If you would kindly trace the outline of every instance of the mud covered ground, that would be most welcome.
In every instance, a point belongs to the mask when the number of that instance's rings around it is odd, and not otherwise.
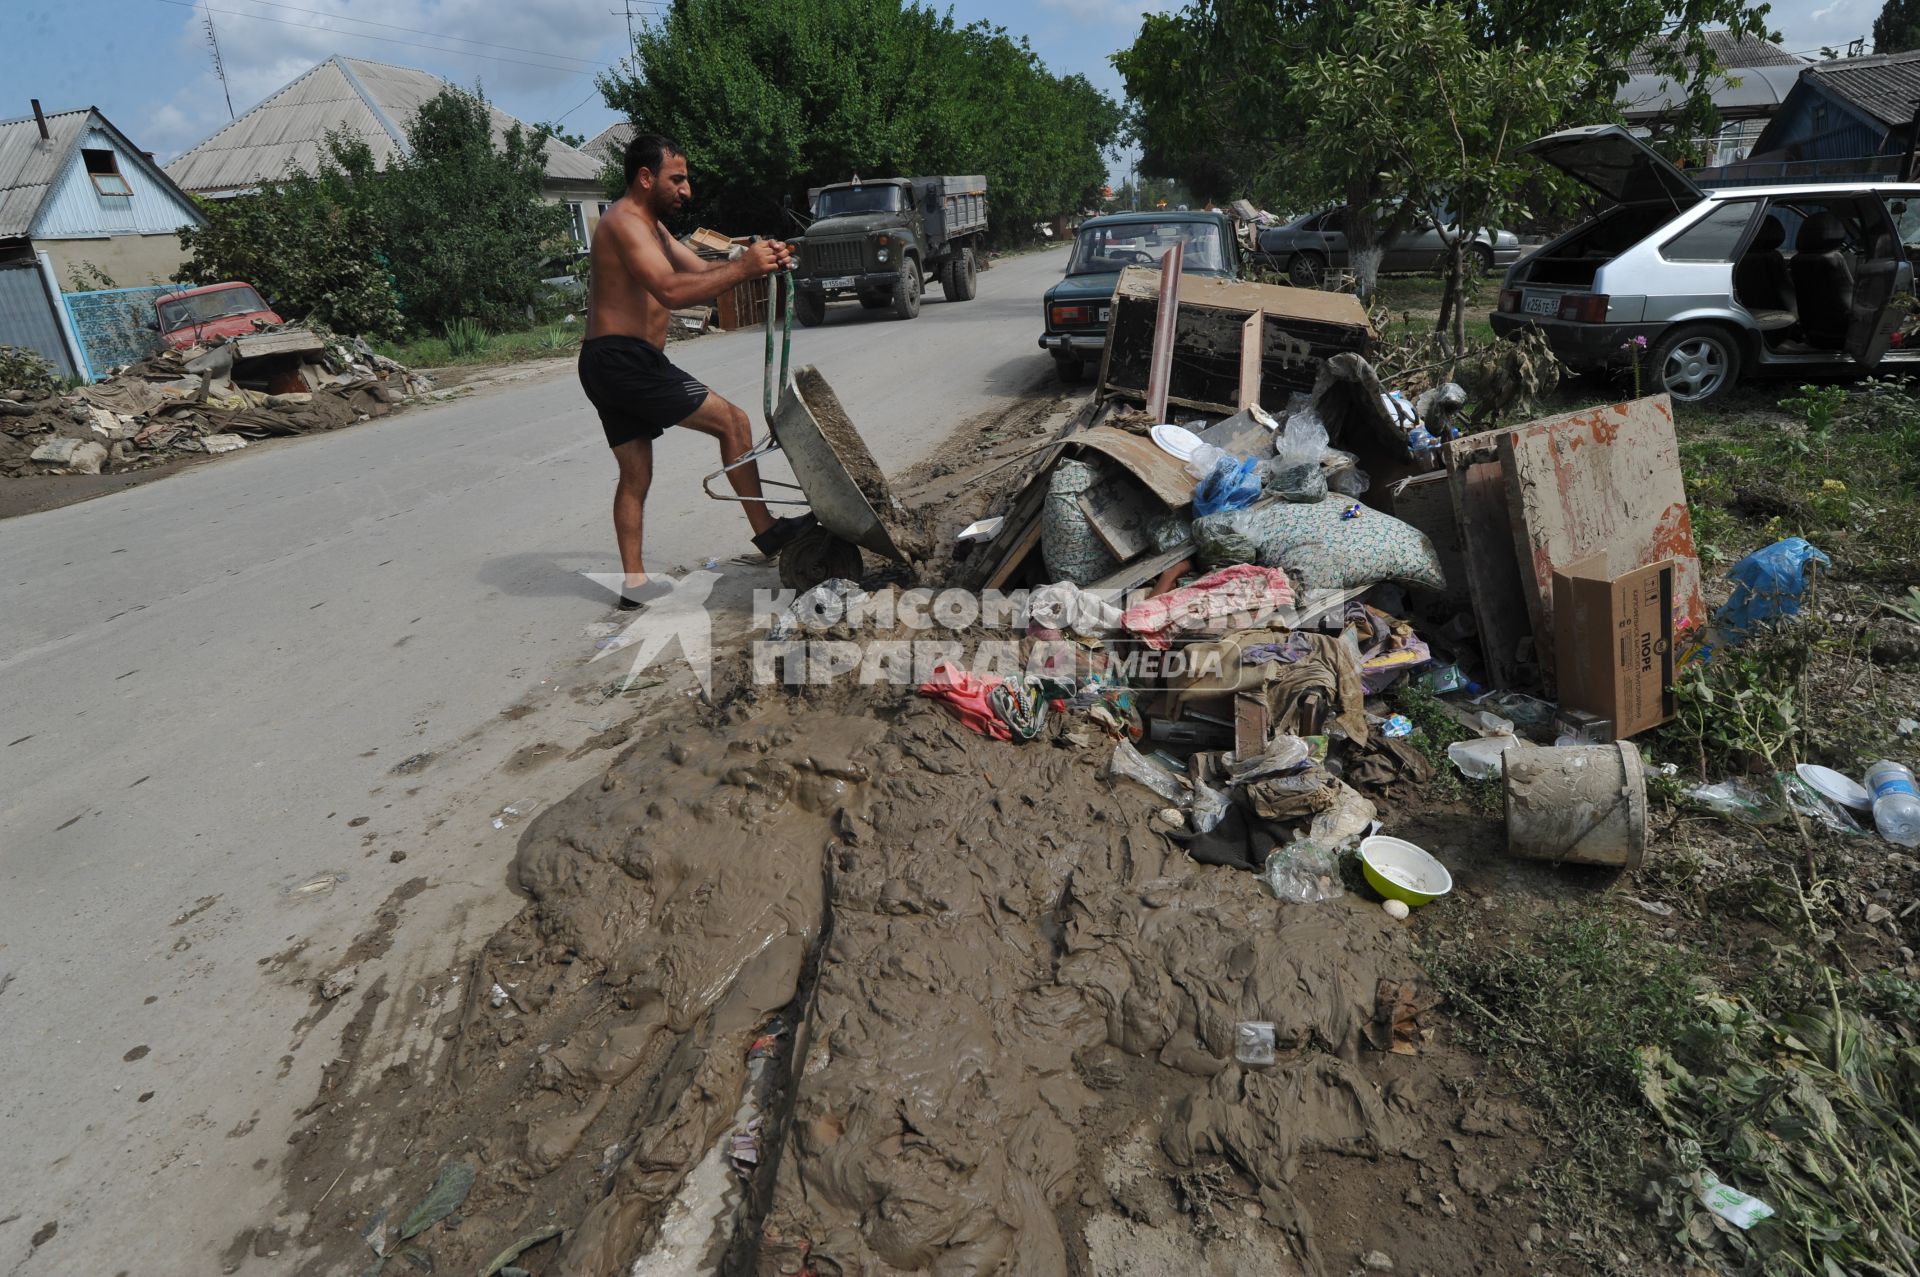
[[[1104,774],[1109,745],[1000,744],[974,735],[906,688],[748,688],[740,657],[718,668],[712,700],[675,697],[629,726],[637,743],[590,783],[530,822],[505,877],[527,904],[479,955],[435,979],[351,990],[352,1027],[289,1152],[281,1218],[235,1240],[225,1262],[312,1274],[373,1271],[488,1272],[503,1255],[526,1273],[1345,1273],[1387,1260],[1401,1273],[1484,1274],[1539,1268],[1540,1211],[1525,1182],[1547,1147],[1521,1096],[1450,1041],[1414,955],[1425,917],[1397,924],[1360,893],[1306,908],[1276,903],[1249,873],[1199,865],[1149,822],[1154,795]],[[934,522],[962,526],[1010,476],[981,477],[1057,429],[1056,403],[977,424],[901,490],[906,501],[940,503]],[[1485,905],[1500,837],[1495,820],[1451,810],[1418,835],[1456,867],[1455,922]],[[450,1167],[473,1169],[473,1186],[452,1214],[402,1241],[403,1223]],[[1239,1020],[1273,1021],[1281,1049],[1270,1068],[1234,1062],[1233,1026]]]
[[[1414,1027],[1401,1055],[1376,1017],[1383,980],[1419,988],[1409,930],[1355,895],[1310,908],[1277,905],[1247,873],[1198,865],[1148,824],[1152,795],[1101,775],[1105,751],[999,744],[974,736],[927,702],[881,690],[817,705],[774,689],[712,711],[689,707],[528,829],[512,869],[530,904],[469,966],[404,1010],[438,1024],[441,1049],[425,1058],[344,1060],[296,1148],[293,1198],[315,1274],[373,1255],[361,1234],[377,1211],[399,1220],[450,1160],[470,1161],[478,1174],[457,1225],[421,1234],[437,1271],[479,1271],[510,1242],[555,1224],[567,1230],[522,1258],[528,1272],[616,1274],[663,1247],[661,1270],[789,1273],[1218,1271],[1345,1272],[1379,1250],[1401,1271],[1458,1274],[1511,1271],[1534,1220],[1511,1184],[1540,1153],[1526,1115],[1461,1056]],[[689,1192],[688,1179],[742,1125],[749,1052],[779,1017],[758,1113],[758,1173]],[[1272,1068],[1236,1066],[1231,1032],[1237,1020],[1273,1020],[1282,1052]],[[374,988],[359,1014],[392,1014],[390,989]]]

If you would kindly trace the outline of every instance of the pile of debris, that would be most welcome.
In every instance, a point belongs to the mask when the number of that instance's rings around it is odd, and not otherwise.
[[[301,326],[286,325],[183,350],[167,350],[117,370],[104,381],[64,394],[47,366],[29,351],[0,350],[0,475],[120,473],[162,464],[184,453],[215,454],[237,450],[253,439],[329,431],[379,416],[433,388],[431,379],[373,351],[363,339],[338,337]]]

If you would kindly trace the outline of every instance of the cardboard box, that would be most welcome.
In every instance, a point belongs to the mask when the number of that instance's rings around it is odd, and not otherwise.
[[[1581,710],[1612,721],[1617,740],[1670,720],[1674,715],[1673,672],[1673,612],[1677,565],[1671,558],[1615,576],[1608,575],[1606,555],[1594,555],[1552,573],[1552,598],[1559,701],[1563,708]]]

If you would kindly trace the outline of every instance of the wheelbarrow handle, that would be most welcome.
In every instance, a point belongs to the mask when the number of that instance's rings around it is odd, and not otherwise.
[[[795,286],[792,270],[774,272],[769,289],[764,324],[765,336],[764,405],[768,427],[772,427],[780,400],[790,376],[791,333]],[[776,309],[782,316],[780,353],[777,378],[775,368],[774,342]]]

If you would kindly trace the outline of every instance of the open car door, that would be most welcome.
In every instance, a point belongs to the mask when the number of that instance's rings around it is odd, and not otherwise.
[[[1894,302],[1912,291],[1912,271],[1894,225],[1880,201],[1876,199],[1863,232],[1868,244],[1856,274],[1846,346],[1847,352],[1857,364],[1868,367],[1878,364],[1889,348],[1892,335],[1904,318],[1907,308]]]

